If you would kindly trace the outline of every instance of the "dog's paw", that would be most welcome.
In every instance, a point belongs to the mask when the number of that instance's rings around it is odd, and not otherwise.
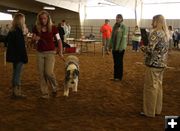
[[[68,94],[66,93],[63,94],[65,95],[63,96],[68,97]]]
[[[74,89],[71,91],[76,92],[77,92],[77,89]]]

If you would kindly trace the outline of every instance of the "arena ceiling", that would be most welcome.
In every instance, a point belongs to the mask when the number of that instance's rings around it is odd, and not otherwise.
[[[1,0],[0,3],[0,11],[3,12],[7,12],[7,9],[17,9],[23,11],[33,12],[36,13],[41,10],[42,10],[44,6],[53,6],[57,8],[58,9],[63,9],[70,10],[75,12],[79,12],[79,9],[80,5],[89,6],[121,6],[133,9],[135,8],[135,2],[136,4],[136,5],[143,4],[160,4],[176,3],[180,3],[180,0]]]

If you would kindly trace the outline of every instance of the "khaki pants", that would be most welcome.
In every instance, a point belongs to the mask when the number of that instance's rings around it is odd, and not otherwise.
[[[55,62],[55,52],[51,51],[47,51],[47,52],[40,53],[39,51],[37,54],[37,62],[40,75],[40,87],[43,95],[44,94],[49,94],[48,85],[48,81],[53,89],[53,91],[56,91],[57,85],[56,78],[54,72],[53,73]]]
[[[146,116],[155,117],[155,114],[160,114],[162,110],[162,105],[163,93],[162,84],[164,68],[158,68],[146,67],[145,81],[143,93],[143,110]]]
[[[103,45],[104,47],[104,49],[107,53],[109,50],[109,45],[110,39],[108,38],[102,38]]]

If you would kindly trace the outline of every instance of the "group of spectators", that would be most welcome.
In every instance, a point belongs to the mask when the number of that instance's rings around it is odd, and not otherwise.
[[[142,45],[141,48],[142,52],[144,52],[146,69],[145,76],[143,94],[143,108],[142,112],[140,112],[141,115],[149,117],[155,117],[156,115],[160,115],[162,111],[162,106],[163,96],[162,94],[163,90],[162,86],[163,78],[163,74],[165,69],[167,65],[167,58],[169,47],[170,34],[167,26],[165,18],[161,15],[157,15],[153,17],[152,22],[152,28],[149,33],[148,42],[149,43],[145,46]],[[103,46],[104,46],[107,53],[108,54],[112,49],[112,53],[114,62],[114,77],[110,80],[117,81],[122,81],[123,75],[123,58],[127,44],[127,29],[126,25],[123,24],[123,18],[121,14],[116,15],[116,22],[113,27],[113,30],[108,24],[109,20],[105,20],[105,24],[101,27],[100,31],[102,32]],[[139,43],[141,40],[141,33],[137,25],[133,33],[132,42],[133,47],[132,45],[134,51],[139,51]]]
[[[168,26],[168,30],[170,38],[169,36],[169,50],[174,49],[180,49],[180,42],[179,44],[180,38],[180,34],[178,29],[173,30],[172,26]],[[139,27],[137,26],[135,26],[135,28],[132,34],[132,50],[138,52],[139,52],[139,49],[143,42],[143,41],[141,37],[141,32]]]
[[[170,42],[169,48],[171,49],[175,48],[176,49],[180,49],[180,42],[179,44],[180,38],[180,33],[178,29],[173,30],[172,26],[168,26],[169,31],[170,35],[170,39],[169,44]]]

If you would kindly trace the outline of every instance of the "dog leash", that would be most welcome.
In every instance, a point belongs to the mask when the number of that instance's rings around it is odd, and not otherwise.
[[[59,55],[60,57],[63,61],[64,63],[65,61],[65,60],[63,56],[62,56],[58,53],[57,52],[58,57]]]

